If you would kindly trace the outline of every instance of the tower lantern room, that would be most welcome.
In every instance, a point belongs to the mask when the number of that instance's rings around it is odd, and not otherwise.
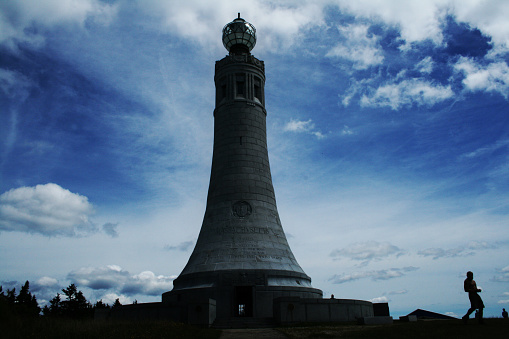
[[[223,31],[222,38],[223,44],[228,51],[231,55],[242,54],[249,54],[254,47],[256,43],[256,30],[254,26],[240,17],[240,13],[238,13],[238,18],[224,26]]]

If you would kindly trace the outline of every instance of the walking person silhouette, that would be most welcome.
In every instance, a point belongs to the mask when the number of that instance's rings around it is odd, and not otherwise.
[[[468,294],[471,306],[467,312],[461,319],[467,324],[470,314],[477,309],[479,313],[478,314],[478,320],[480,324],[484,324],[483,316],[483,312],[484,304],[481,298],[478,294],[478,292],[481,292],[481,289],[478,289],[476,283],[473,279],[473,273],[469,270],[466,275],[468,277],[464,281],[464,291],[469,293]]]

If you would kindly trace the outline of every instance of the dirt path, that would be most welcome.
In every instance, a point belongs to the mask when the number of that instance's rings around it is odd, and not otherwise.
[[[287,336],[278,331],[274,329],[268,328],[263,328],[261,329],[224,329],[221,334],[220,339],[287,339]]]

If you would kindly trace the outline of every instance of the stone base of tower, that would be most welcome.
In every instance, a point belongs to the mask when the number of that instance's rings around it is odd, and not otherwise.
[[[273,321],[274,315],[274,300],[283,297],[296,297],[306,299],[322,299],[322,291],[311,287],[309,276],[297,272],[257,270],[234,270],[201,274],[197,273],[181,276],[174,281],[174,289],[163,294],[162,299],[163,304],[181,309],[179,321],[190,322],[190,316],[199,318],[199,312],[215,313],[215,324],[241,323],[248,319],[253,323]],[[206,305],[212,300],[216,303],[214,312]],[[194,310],[188,305],[202,305]]]

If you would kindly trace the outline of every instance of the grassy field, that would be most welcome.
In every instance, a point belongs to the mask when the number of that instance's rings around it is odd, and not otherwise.
[[[96,339],[109,338],[191,338],[216,339],[220,337],[222,330],[200,328],[176,323],[156,321],[148,322],[105,321],[40,318],[29,320],[12,319],[8,322],[2,321],[1,338],[67,338],[91,338]],[[389,338],[393,339],[406,338],[416,339],[423,338],[429,339],[442,338],[452,339],[457,338],[465,339],[472,338],[507,338],[509,333],[509,319],[486,319],[485,325],[479,325],[472,319],[468,325],[463,324],[460,320],[432,321],[422,321],[407,323],[396,322],[392,325],[365,326],[349,323],[343,323],[327,325],[315,325],[286,327],[276,328],[290,339],[311,338]],[[246,337],[253,337],[248,334],[249,330],[246,330]]]
[[[211,329],[205,329],[177,323],[157,321],[151,322],[107,321],[81,320],[59,319],[38,318],[40,319],[22,320],[18,319],[1,324],[0,337],[5,339],[18,338],[78,339],[85,338],[101,339],[130,338],[167,338],[171,339],[190,338],[195,339],[199,338],[210,339],[218,339],[222,331]]]
[[[450,320],[407,322],[405,323],[397,321],[392,325],[364,326],[352,324],[339,324],[331,326],[301,326],[282,328],[278,329],[292,339],[303,338],[362,338],[413,339],[425,338],[428,339],[443,338],[452,339],[459,338],[463,339],[472,338],[507,338],[509,335],[509,320],[505,319],[486,319],[484,325],[479,325],[476,321],[472,320],[466,325],[460,320]]]

